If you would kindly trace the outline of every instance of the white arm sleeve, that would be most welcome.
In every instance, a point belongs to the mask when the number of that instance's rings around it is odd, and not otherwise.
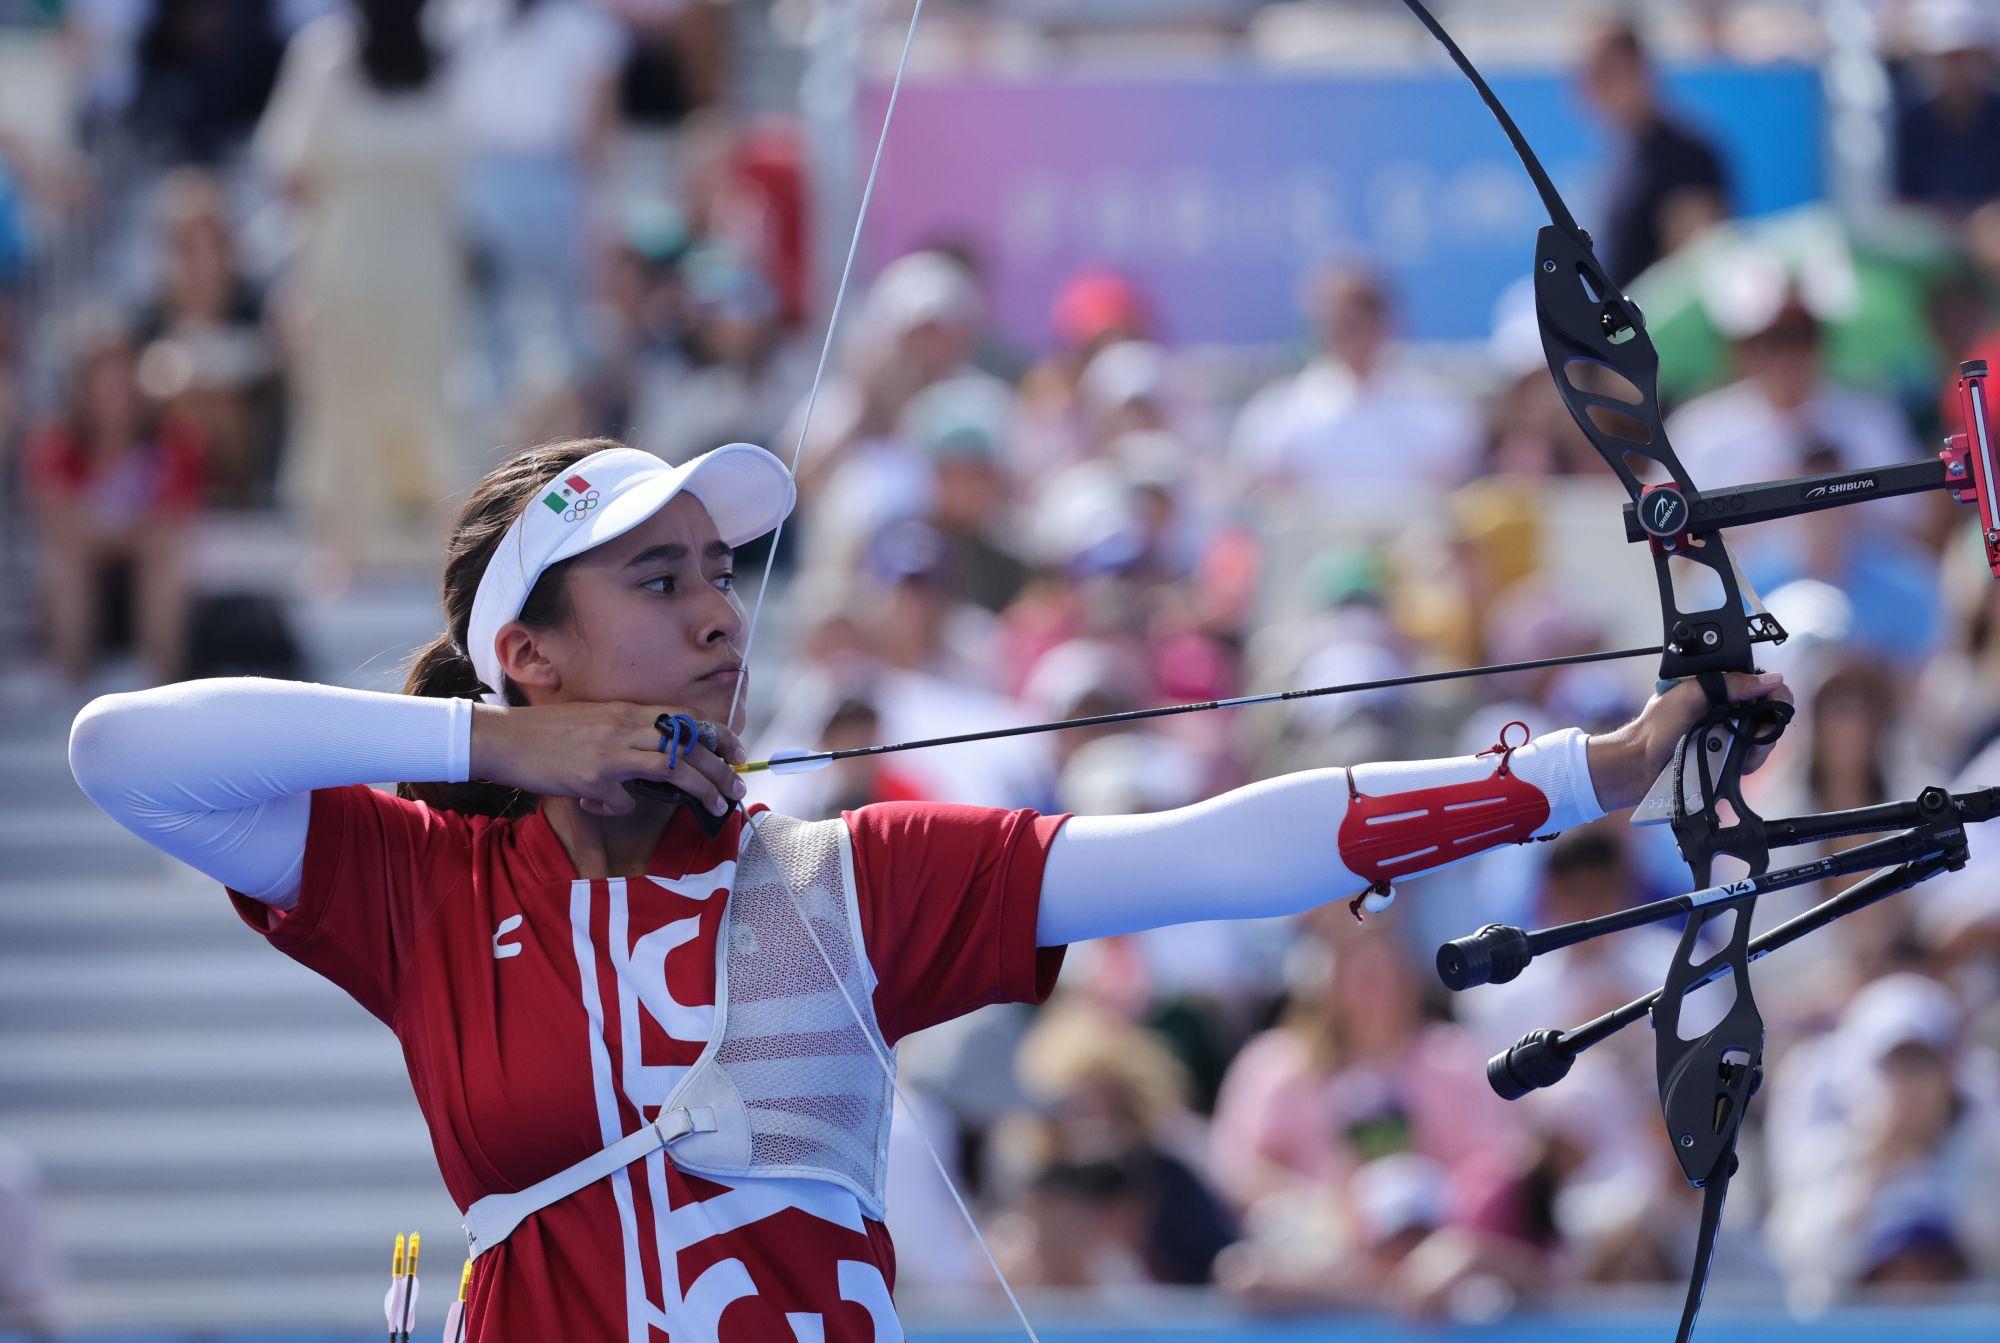
[[[1178,810],[1148,815],[1072,818],[1051,846],[1044,873],[1037,927],[1037,945],[1051,946],[1186,922],[1286,915],[1361,893],[1368,883],[1343,864],[1336,839],[1350,799],[1344,770],[1326,769],[1291,774],[1244,787]],[[1549,819],[1534,835],[1550,835],[1602,816],[1588,772],[1586,733],[1574,728],[1535,739],[1513,752],[1510,769],[1542,791],[1550,806]],[[1356,787],[1374,796],[1486,778],[1496,768],[1494,757],[1466,756],[1439,760],[1361,765],[1354,769]]]
[[[300,889],[312,789],[361,783],[465,781],[469,776],[473,703],[257,678],[217,678],[101,697],[86,706],[72,726],[69,763],[81,789],[105,812],[141,839],[234,889],[280,909],[293,907]]]

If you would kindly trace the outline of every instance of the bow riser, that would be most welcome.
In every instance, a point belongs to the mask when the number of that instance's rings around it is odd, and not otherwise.
[[[1570,417],[1624,485],[1651,546],[1663,624],[1662,679],[1676,679],[1705,672],[1754,670],[1753,641],[1782,641],[1785,633],[1769,615],[1751,612],[1740,577],[1717,531],[1693,529],[1688,500],[1696,490],[1668,440],[1658,394],[1659,357],[1637,307],[1616,289],[1591,251],[1587,237],[1551,224],[1538,234],[1534,282],[1541,336],[1550,373]],[[1721,595],[1712,605],[1683,608],[1675,580],[1675,563],[1697,566],[1706,574],[1690,575],[1691,584]]]

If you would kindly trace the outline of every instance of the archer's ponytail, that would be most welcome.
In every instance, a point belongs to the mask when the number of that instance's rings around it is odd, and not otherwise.
[[[409,659],[403,693],[423,697],[480,699],[491,688],[481,682],[464,645],[478,583],[507,529],[543,485],[595,452],[620,446],[611,440],[562,440],[518,452],[486,475],[474,488],[458,517],[446,549],[441,598],[447,630]],[[400,783],[397,796],[465,814],[507,817],[529,814],[540,798],[510,786],[475,780],[463,783]],[[570,617],[566,579],[569,560],[547,568],[534,586],[517,619],[534,629],[555,626]],[[498,688],[511,706],[526,703],[511,682]]]

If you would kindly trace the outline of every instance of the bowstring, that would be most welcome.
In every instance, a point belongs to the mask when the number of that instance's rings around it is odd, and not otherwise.
[[[896,1100],[901,1101],[905,1115],[920,1141],[1031,1343],[1041,1342],[1020,1301],[937,1148],[897,1078],[894,1063],[877,1031],[871,1028],[834,963],[805,908],[803,897],[791,881],[784,864],[765,842],[758,824],[746,810],[743,818],[754,842],[763,848],[766,860],[788,892],[796,914],[880,1067]]]
[[[836,291],[825,334],[788,469],[796,482],[814,413],[824,382],[863,232],[923,6],[923,0],[916,0],[900,55]],[[762,608],[769,593],[776,556],[789,514],[773,530],[745,636],[741,657],[746,668],[759,625]],[[738,676],[732,695],[728,720],[734,723],[747,677]]]
[[[894,1098],[902,1103],[903,1110],[1031,1343],[1041,1341],[936,1146],[901,1087],[890,1055],[863,1013],[825,947],[786,868],[765,842],[758,824],[745,807],[742,818],[753,842],[763,847],[769,864],[789,894],[792,907],[881,1069]],[[825,378],[865,224],[923,8],[923,0],[915,0],[847,249],[811,387],[805,405],[789,468],[795,482]],[[764,605],[770,591],[775,559],[784,532],[785,518],[773,530],[740,656],[747,669]],[[747,676],[737,677],[726,722],[735,722]]]

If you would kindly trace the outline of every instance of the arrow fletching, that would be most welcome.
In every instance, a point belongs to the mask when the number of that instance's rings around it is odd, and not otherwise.
[[[765,761],[751,763],[741,768],[744,773],[766,771],[783,775],[799,775],[813,773],[830,765],[834,757],[832,753],[810,751],[800,748],[787,748],[775,752]]]

